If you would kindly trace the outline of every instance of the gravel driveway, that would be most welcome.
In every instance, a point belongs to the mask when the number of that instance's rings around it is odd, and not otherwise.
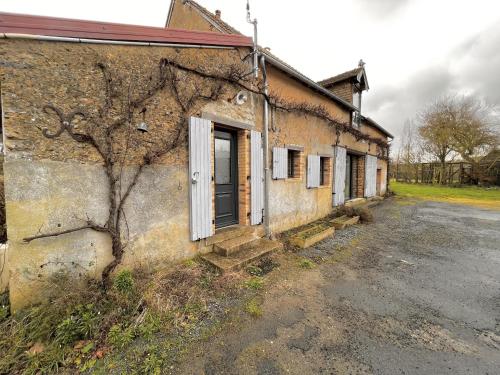
[[[311,270],[304,270],[296,266],[290,255],[281,255],[282,269],[271,274],[266,281],[268,286],[262,298],[263,314],[261,318],[241,317],[233,319],[223,331],[196,348],[187,361],[173,371],[178,373],[211,374],[500,374],[500,212],[443,203],[389,199],[376,208],[374,224],[357,226],[338,233],[335,238],[328,239],[300,255],[323,261]]]

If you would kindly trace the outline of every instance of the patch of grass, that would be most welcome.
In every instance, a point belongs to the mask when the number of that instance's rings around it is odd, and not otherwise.
[[[188,259],[183,262],[183,263],[186,267],[191,268],[196,267],[198,263],[193,259]]]
[[[302,258],[299,262],[299,267],[306,269],[311,269],[315,267],[315,263],[310,260],[306,258]]]
[[[258,317],[262,316],[263,312],[262,307],[260,301],[256,298],[251,298],[245,305],[245,311],[249,314],[254,317]]]
[[[440,201],[460,204],[471,205],[493,209],[500,209],[500,188],[484,188],[475,186],[457,187],[453,187],[437,185],[415,184],[404,183],[392,181],[390,185],[395,194],[402,197],[406,197],[436,201]]]
[[[9,316],[10,309],[8,296],[8,292],[7,291],[1,294],[0,295],[0,323],[4,320]]]
[[[249,280],[245,281],[245,283],[244,284],[246,288],[254,290],[259,290],[263,288],[264,282],[262,278],[257,276],[256,276],[254,277],[253,277]]]
[[[100,283],[89,281],[85,287],[69,285],[67,279],[59,279],[61,294],[53,296],[48,302],[9,315],[9,306],[5,304],[5,311],[0,320],[0,374],[21,373],[31,374],[46,373],[77,373],[81,372],[104,373],[155,373],[177,361],[194,341],[203,339],[201,332],[208,331],[213,322],[221,321],[227,311],[220,307],[227,295],[242,291],[241,276],[229,274],[219,275],[200,263],[179,265],[150,275],[143,272],[124,270],[117,273],[113,280],[113,287],[104,293]],[[255,281],[249,285],[256,287],[259,283]],[[0,306],[4,306],[2,298]]]

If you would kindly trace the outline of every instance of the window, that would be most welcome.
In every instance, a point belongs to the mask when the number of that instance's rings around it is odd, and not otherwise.
[[[319,174],[320,180],[320,186],[325,186],[329,185],[330,177],[330,159],[332,158],[326,157],[320,157],[320,176]]]
[[[351,125],[356,128],[360,127],[359,126],[360,118],[359,112],[355,111],[353,111],[351,117]]]
[[[300,172],[300,151],[296,150],[288,149],[288,155],[287,160],[288,164],[287,168],[288,172],[288,178],[299,178],[301,177]]]
[[[355,89],[353,91],[353,102],[352,100],[353,105],[357,108],[360,108],[361,93]]]

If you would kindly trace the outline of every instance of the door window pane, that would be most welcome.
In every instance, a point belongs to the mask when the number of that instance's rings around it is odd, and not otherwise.
[[[215,184],[227,184],[231,183],[231,144],[230,140],[226,139],[215,138]]]

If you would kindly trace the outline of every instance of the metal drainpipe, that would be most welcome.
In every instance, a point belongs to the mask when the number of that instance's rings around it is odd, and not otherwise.
[[[263,137],[264,147],[264,157],[263,157],[265,177],[264,184],[264,224],[266,237],[269,238],[271,237],[270,223],[269,204],[269,193],[270,181],[269,156],[269,138],[268,134],[269,130],[269,105],[266,98],[264,98],[264,133]],[[265,63],[265,56],[262,54],[260,57],[260,61],[262,69],[262,73],[264,86],[264,93],[267,98],[268,93],[269,93],[267,77],[267,73]]]

